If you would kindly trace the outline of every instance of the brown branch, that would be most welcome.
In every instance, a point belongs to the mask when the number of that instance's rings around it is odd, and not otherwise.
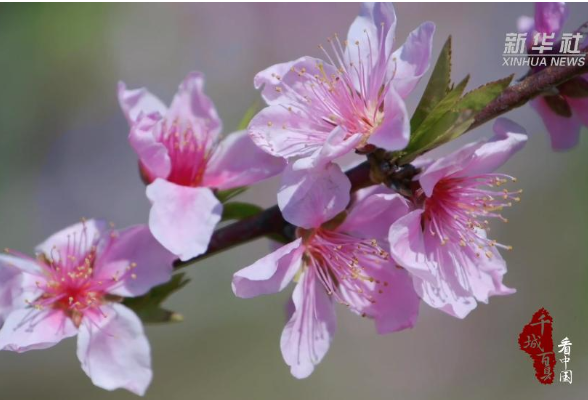
[[[474,123],[470,126],[469,130],[473,129],[513,109],[521,106],[533,98],[550,89],[554,88],[571,79],[584,73],[588,73],[588,60],[585,55],[583,66],[551,67],[547,68],[540,72],[529,76],[518,84],[507,88],[494,100],[476,115]],[[588,47],[585,47],[582,52],[588,51]]]
[[[538,73],[527,77],[519,84],[509,87],[500,95],[476,115],[473,125],[467,130],[473,129],[499,116],[524,104],[533,98],[575,77],[588,72],[588,61],[585,56],[585,66],[549,67]],[[272,236],[284,239],[292,238],[294,231],[293,227],[283,219],[277,206],[273,206],[259,214],[236,222],[217,230],[212,238],[207,252],[203,255],[184,262],[177,262],[175,267],[179,268],[234,246],[265,236]],[[367,161],[346,172],[351,181],[353,190],[372,184],[370,178],[370,166]]]

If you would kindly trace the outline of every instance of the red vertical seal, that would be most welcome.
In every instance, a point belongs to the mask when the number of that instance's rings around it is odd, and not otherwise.
[[[518,341],[521,350],[527,353],[531,357],[535,371],[535,375],[539,382],[543,384],[552,384],[555,376],[554,370],[556,361],[553,349],[553,339],[552,335],[553,329],[553,319],[546,309],[542,308],[533,315],[530,322],[523,329],[519,336]]]

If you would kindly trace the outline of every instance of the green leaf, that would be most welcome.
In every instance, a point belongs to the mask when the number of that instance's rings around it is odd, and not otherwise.
[[[468,109],[475,112],[479,112],[497,97],[508,87],[514,76],[514,74],[496,81],[490,82],[471,91],[464,95],[457,105],[456,109],[461,110]]]
[[[401,165],[410,162],[420,155],[458,137],[467,131],[474,121],[475,115],[501,94],[513,79],[513,75],[484,85],[463,95],[469,79],[469,75],[455,86],[451,82],[451,37],[449,37],[440,54],[424,93],[411,120],[411,137],[408,146],[402,151],[393,154],[392,160]]]
[[[451,81],[451,41],[452,39],[450,35],[441,51],[428,83],[421,99],[415,111],[411,120],[411,131],[415,132],[421,124],[434,108],[445,96],[450,89]]]
[[[222,221],[233,220],[238,220],[246,218],[260,213],[264,210],[262,208],[254,204],[247,203],[241,202],[233,202],[224,204],[223,208]]]
[[[259,101],[254,102],[245,113],[242,118],[238,125],[237,130],[243,130],[247,128],[249,124],[252,119],[257,113],[259,110]]]
[[[216,196],[221,203],[224,203],[233,198],[243,193],[248,190],[248,187],[244,186],[246,187],[241,187],[215,192]]]
[[[437,137],[436,140],[429,144],[423,151],[427,151],[457,138],[467,131],[474,121],[475,113],[470,110],[461,110],[463,111],[449,113],[452,116],[445,121],[445,132]]]
[[[468,82],[469,76],[448,92],[435,106],[428,114],[416,130],[412,132],[411,139],[408,147],[397,156],[398,163],[403,164],[411,162],[419,155],[457,138],[467,131],[474,121],[476,114],[502,93],[512,80],[512,75],[503,79],[488,83],[463,95],[462,95]]]
[[[410,153],[416,152],[435,141],[438,136],[445,133],[445,129],[453,123],[453,119],[458,117],[452,111],[460,99],[469,80],[469,74],[455,87],[446,94],[436,105],[426,117],[417,130],[412,132],[410,142],[405,152]]]
[[[455,139],[467,131],[474,121],[475,114],[470,110],[464,110],[459,112],[455,111],[451,111],[445,114],[437,123],[434,128],[438,135],[433,140],[412,152],[402,154],[401,157],[396,158],[399,165],[407,164],[411,162],[420,155],[452,140]]]
[[[122,303],[132,309],[141,319],[145,323],[155,323],[178,322],[183,320],[182,315],[172,311],[162,308],[161,305],[170,295],[184,287],[189,281],[183,272],[173,275],[170,281],[154,288],[149,292],[143,296],[132,298],[126,298]]]

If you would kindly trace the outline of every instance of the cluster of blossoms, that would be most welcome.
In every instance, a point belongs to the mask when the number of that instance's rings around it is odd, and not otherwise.
[[[501,282],[507,267],[497,248],[510,248],[488,238],[486,233],[490,217],[507,221],[499,212],[519,199],[519,191],[495,190],[514,178],[494,172],[525,144],[527,137],[522,127],[505,119],[496,120],[493,139],[467,145],[454,153],[434,161],[418,158],[413,163],[420,172],[415,178],[415,194],[408,199],[382,186],[359,190],[350,200],[350,182],[333,160],[353,150],[361,152],[371,145],[391,151],[405,148],[410,136],[409,120],[403,100],[410,93],[429,66],[434,25],[428,21],[412,32],[401,47],[394,51],[395,12],[391,4],[365,4],[350,28],[344,48],[337,36],[329,39],[335,56],[326,55],[330,63],[307,57],[271,67],[257,74],[255,81],[268,105],[249,123],[250,136],[262,150],[287,160],[277,201],[286,220],[297,227],[297,239],[234,275],[233,290],[237,296],[246,298],[281,291],[291,280],[296,280],[289,320],[281,336],[282,355],[297,378],[306,378],[325,355],[335,330],[334,301],[343,304],[357,314],[374,319],[378,333],[384,334],[412,327],[417,321],[419,300],[461,319],[475,308],[478,301],[487,302],[490,296],[514,293]]]
[[[35,258],[10,250],[0,257],[0,349],[20,352],[51,347],[64,339],[78,334],[78,358],[95,385],[109,390],[124,388],[142,396],[151,381],[150,350],[139,318],[122,303],[125,298],[140,296],[171,278],[174,260],[189,260],[205,253],[224,209],[217,192],[249,185],[282,173],[278,204],[285,220],[296,227],[293,240],[235,274],[232,284],[235,295],[244,298],[279,292],[296,281],[280,343],[283,356],[295,377],[307,378],[325,355],[336,329],[335,302],[363,317],[373,319],[380,335],[414,327],[421,302],[462,319],[481,302],[488,303],[489,297],[515,292],[502,283],[507,266],[498,249],[511,248],[488,237],[489,219],[507,220],[500,212],[520,200],[518,191],[502,187],[515,178],[495,171],[524,146],[527,137],[522,127],[506,119],[495,120],[493,138],[471,143],[446,156],[433,160],[420,157],[413,161],[415,171],[409,196],[379,184],[351,193],[351,183],[335,160],[349,153],[367,154],[377,148],[389,151],[403,150],[410,141],[410,119],[404,102],[429,68],[435,25],[428,21],[413,31],[402,46],[395,46],[396,15],[391,4],[365,3],[344,41],[333,35],[324,51],[326,60],[307,57],[272,66],[256,75],[254,82],[268,105],[252,119],[247,131],[235,132],[220,140],[221,122],[213,103],[203,92],[204,80],[202,74],[193,71],[183,80],[169,108],[145,89],[129,90],[120,82],[117,96],[130,127],[129,140],[138,157],[140,170],[151,206],[148,226],[136,226],[118,232],[100,220],[83,221],[52,236],[37,248]],[[560,6],[539,6],[534,26],[526,23],[526,30],[558,32],[567,12]],[[586,99],[578,99],[563,85],[558,96],[575,111],[566,124],[586,123]],[[549,96],[534,100],[552,135],[574,134],[567,124],[563,129],[547,110]],[[566,146],[573,141],[567,137],[553,140]]]

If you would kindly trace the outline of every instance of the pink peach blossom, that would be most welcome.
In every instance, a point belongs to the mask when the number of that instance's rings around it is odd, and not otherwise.
[[[187,260],[205,252],[216,224],[220,221],[223,207],[214,194],[215,189],[224,190],[249,185],[280,173],[284,167],[284,162],[259,150],[244,131],[236,132],[219,141],[221,122],[213,103],[203,92],[204,79],[201,73],[192,72],[183,81],[169,109],[157,98],[145,89],[127,90],[124,83],[119,84],[118,94],[121,107],[131,127],[129,140],[139,159],[142,174],[148,185],[146,193],[152,204],[149,220],[149,227],[158,241],[182,260]]]
[[[532,100],[531,105],[541,117],[550,135],[552,148],[558,151],[571,149],[578,144],[582,126],[588,127],[588,74],[575,78],[559,86],[555,93],[546,94]],[[538,33],[543,34],[554,34],[554,40],[553,52],[559,53],[560,44],[557,40],[562,32],[565,22],[569,16],[569,9],[565,3],[559,2],[537,3],[535,5],[535,14],[534,18],[523,16],[518,19],[518,31],[527,33],[527,45],[529,53],[537,55],[531,48],[534,35]],[[545,68],[544,66],[532,67],[532,72],[535,73]]]
[[[77,355],[83,369],[96,386],[109,390],[123,388],[140,395],[144,394],[152,378],[150,348],[140,320],[132,311],[120,303],[123,297],[133,297],[143,295],[153,287],[170,280],[174,256],[155,240],[146,226],[135,226],[119,232],[112,230],[102,221],[91,220],[74,225],[55,234],[36,248],[38,255],[34,258],[9,250],[7,255],[0,255],[0,276],[7,278],[0,287],[0,324],[0,349],[21,352],[52,347],[63,339],[77,335],[78,339]]]
[[[297,229],[298,238],[236,273],[233,279],[233,290],[237,297],[248,298],[281,291],[293,280],[296,284],[288,310],[288,322],[282,333],[280,344],[284,359],[296,378],[308,377],[326,353],[336,329],[334,302],[339,302],[357,314],[374,319],[378,333],[384,334],[412,327],[415,323],[418,313],[419,300],[414,290],[408,273],[391,262],[388,253],[382,249],[391,222],[408,212],[408,203],[401,196],[381,187],[371,187],[357,192],[348,211],[328,223],[326,216],[313,213],[312,229]]]
[[[512,201],[519,201],[519,191],[495,190],[513,178],[507,175],[493,172],[525,145],[527,138],[523,128],[506,119],[498,119],[494,125],[495,137],[491,140],[468,144],[458,151],[432,162],[417,159],[416,163],[423,167],[418,179],[421,188],[415,194],[414,209],[394,222],[389,231],[390,254],[397,264],[407,269],[412,276],[415,289],[421,298],[432,307],[438,308],[456,317],[463,318],[476,307],[477,301],[488,302],[490,296],[511,294],[515,291],[503,285],[502,280],[506,270],[506,265],[497,248],[509,248],[487,237],[488,220],[492,218],[507,221],[499,212],[505,207],[509,207]]]
[[[327,210],[326,217],[331,218],[337,214],[335,203],[349,203],[349,185],[342,182],[347,179],[339,167],[330,162],[349,152],[363,149],[370,145],[398,151],[407,145],[410,133],[409,118],[404,101],[428,69],[435,26],[430,22],[425,23],[411,33],[404,44],[394,52],[396,19],[394,8],[390,3],[364,3],[358,16],[351,25],[346,40],[342,43],[337,35],[329,39],[329,50],[321,47],[327,61],[307,56],[293,61],[274,65],[258,73],[254,80],[268,106],[253,118],[248,129],[253,141],[266,152],[289,160],[289,165],[285,171],[278,202],[286,220],[298,226],[310,228],[308,217],[302,210],[318,206]],[[322,192],[312,197],[306,195],[316,191]],[[313,169],[312,173],[301,172]]]

